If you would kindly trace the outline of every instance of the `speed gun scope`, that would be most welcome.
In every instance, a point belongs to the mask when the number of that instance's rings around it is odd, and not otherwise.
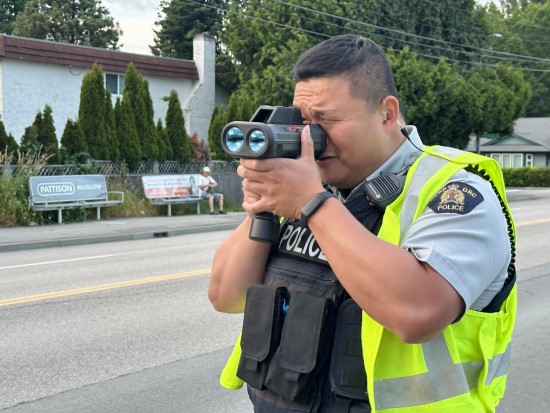
[[[226,153],[236,158],[298,158],[301,154],[301,144],[300,135],[305,126],[302,119],[300,110],[296,108],[279,106],[271,106],[261,105],[249,121],[237,121],[231,122],[224,127],[221,137],[222,148]],[[311,124],[310,131],[313,142],[315,158],[324,152],[326,144],[326,138],[323,130],[319,125]]]

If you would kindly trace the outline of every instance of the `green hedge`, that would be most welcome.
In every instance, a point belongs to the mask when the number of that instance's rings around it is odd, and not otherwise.
[[[2,166],[7,169],[11,159],[4,154],[0,153],[0,228],[13,226],[28,225],[33,222],[40,224],[56,223],[56,211],[34,212],[28,208],[28,178],[36,173],[45,162],[42,158],[26,158],[20,157],[18,161],[19,167],[17,172],[12,174],[5,173]],[[117,190],[125,191],[125,201],[123,207],[104,208],[102,214],[105,218],[162,215],[166,212],[160,210],[161,207],[153,207],[144,197],[142,191],[131,186],[124,177],[111,177],[109,181],[110,186]],[[502,170],[507,187],[550,187],[550,168],[529,167],[521,168],[508,168]],[[95,211],[83,208],[64,211],[64,223],[86,220]],[[178,206],[173,209],[173,214],[190,214],[195,212],[195,206]],[[231,204],[229,196],[225,196],[224,210],[240,210],[238,206]]]
[[[524,167],[520,168],[504,168],[503,171],[504,179],[507,187],[550,187],[550,168],[548,167],[543,168],[539,167]]]

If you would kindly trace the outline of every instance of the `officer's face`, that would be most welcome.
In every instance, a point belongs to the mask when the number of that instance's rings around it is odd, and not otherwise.
[[[293,105],[299,108],[306,123],[321,124],[327,135],[327,144],[325,152],[318,158],[317,163],[324,183],[332,185],[340,189],[346,189],[355,187],[380,166],[389,156],[383,142],[385,133],[382,127],[383,119],[378,110],[373,110],[369,108],[366,101],[352,96],[350,92],[350,81],[343,77],[327,77],[301,81],[296,84]]]

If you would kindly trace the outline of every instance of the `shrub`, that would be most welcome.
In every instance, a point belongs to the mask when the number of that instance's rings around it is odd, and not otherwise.
[[[140,185],[132,185],[124,176],[119,176],[115,177],[107,177],[107,185],[110,191],[120,191],[124,192],[124,201],[122,205],[110,207],[102,208],[102,218],[124,218],[148,216],[154,216],[159,215],[159,210],[148,201],[143,194],[143,190]]]
[[[504,179],[507,187],[550,187],[550,167],[541,168],[543,167],[523,167],[521,168],[504,168],[503,171]]]
[[[44,154],[24,153],[18,152],[15,167],[11,168],[15,155],[6,151],[0,153],[0,190],[0,227],[9,227],[21,225],[28,225],[37,219],[37,214],[28,208],[28,180],[30,176],[37,174],[40,169],[47,163],[49,156]]]

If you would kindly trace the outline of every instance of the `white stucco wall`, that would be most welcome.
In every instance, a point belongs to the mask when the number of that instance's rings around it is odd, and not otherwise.
[[[3,119],[3,98],[2,100],[3,92],[3,60],[4,59],[0,58],[0,120]]]
[[[0,65],[0,112],[7,132],[12,134],[19,144],[26,127],[32,124],[37,113],[43,111],[46,104],[52,106],[52,114],[58,140],[60,141],[67,119],[77,120],[80,100],[80,91],[83,78],[87,70],[54,65],[4,59]],[[191,94],[194,82],[189,80],[181,79],[174,79],[151,76],[143,76],[148,80],[155,116],[155,122],[160,118],[164,124],[168,103],[164,101],[163,97],[168,96],[172,89],[176,90],[182,102],[186,100]],[[114,95],[113,102],[117,99]],[[185,123],[190,123],[188,118]]]
[[[43,111],[46,104],[51,106],[58,139],[61,135],[67,119],[76,119],[79,102],[81,81],[85,71],[81,69],[72,69],[58,65],[46,65],[29,62],[6,59],[2,60],[2,88],[0,97],[3,121],[7,132],[12,134],[19,143],[26,127],[32,124],[37,113]]]

